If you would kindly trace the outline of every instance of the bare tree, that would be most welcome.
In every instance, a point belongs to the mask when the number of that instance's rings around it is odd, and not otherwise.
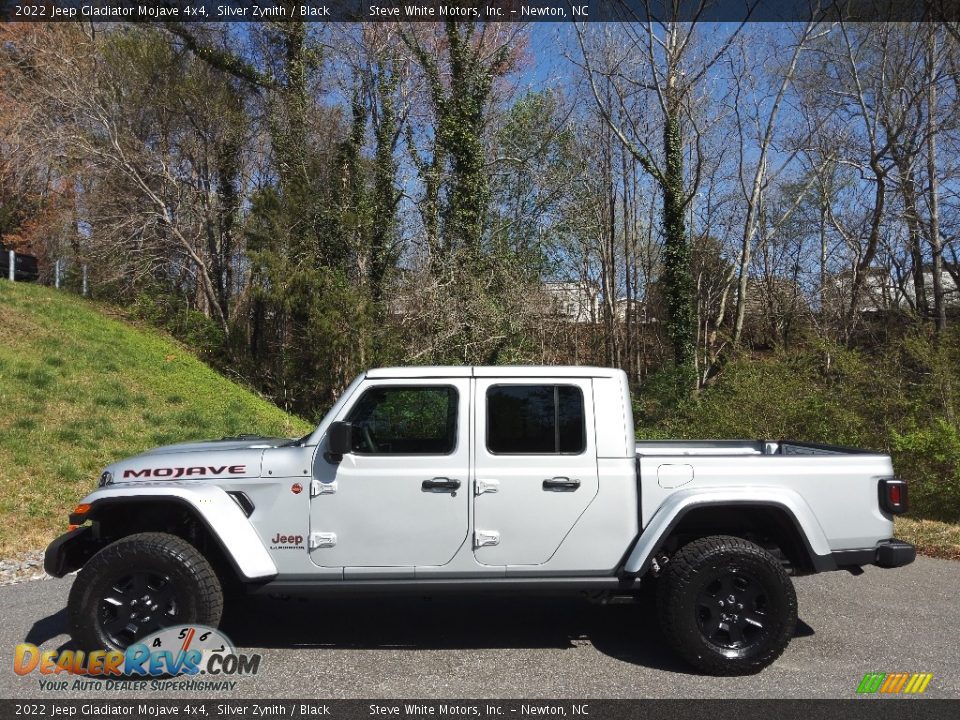
[[[940,60],[938,56],[938,39],[935,29],[928,32],[925,68],[927,77],[927,170],[929,189],[929,233],[932,261],[932,282],[934,298],[934,308],[935,326],[939,335],[946,330],[947,321],[943,282],[943,252],[940,226],[938,169],[937,164],[937,152],[938,120],[939,112],[937,100],[937,77]]]
[[[769,159],[785,97],[794,79],[800,57],[810,42],[816,39],[816,23],[807,23],[793,44],[790,60],[779,76],[772,99],[756,94],[751,98],[753,115],[746,119],[744,110],[749,100],[743,96],[743,77],[751,61],[741,62],[740,68],[732,68],[731,74],[736,90],[732,98],[734,115],[740,140],[738,147],[739,182],[744,200],[743,232],[738,264],[738,288],[732,342],[733,347],[739,346],[743,330],[747,304],[748,283],[753,247],[758,230],[760,209],[766,189],[794,161],[803,144],[797,142],[774,169],[769,168]],[[795,209],[796,204],[772,224],[771,231],[775,232]],[[748,149],[745,142],[748,122],[758,135],[752,139]]]
[[[609,35],[598,45],[589,41],[585,29],[579,24],[574,25],[582,59],[582,66],[595,102],[604,120],[643,169],[655,181],[662,198],[661,220],[664,238],[663,282],[668,313],[668,328],[676,365],[696,371],[694,290],[690,264],[690,241],[686,218],[687,207],[699,185],[702,168],[701,142],[703,129],[696,110],[701,84],[726,53],[742,28],[738,26],[710,50],[698,42],[699,28],[696,15],[689,23],[659,21],[649,14],[643,19],[626,10],[631,20],[616,27],[616,40]],[[644,124],[647,114],[636,112],[638,103],[656,106],[660,142],[658,147],[650,142],[652,128]],[[692,177],[687,176],[685,153],[687,147],[693,147]],[[607,82],[612,92],[604,92]]]
[[[111,271],[124,280],[163,272],[162,267],[180,258],[187,281],[197,289],[201,308],[225,330],[229,321],[235,242],[231,221],[238,209],[236,188],[230,187],[239,172],[239,148],[244,141],[236,132],[242,121],[223,109],[237,106],[228,89],[204,72],[188,69],[155,32],[136,37],[135,43],[122,33],[98,38],[84,33],[78,25],[50,31],[37,28],[6,47],[13,93],[32,98],[37,108],[36,132],[64,165],[82,167],[90,241],[87,251],[99,262],[105,277]],[[171,73],[193,73],[187,81],[174,88],[144,77],[159,65]],[[149,92],[152,98],[144,102],[131,102],[130,97]]]

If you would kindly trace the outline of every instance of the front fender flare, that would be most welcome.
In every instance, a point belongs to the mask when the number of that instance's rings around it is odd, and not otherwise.
[[[202,523],[242,578],[249,581],[267,580],[277,575],[277,569],[270,555],[244,513],[222,488],[211,485],[192,485],[184,483],[138,483],[127,487],[120,485],[98,489],[81,500],[81,504],[92,505],[87,517],[95,518],[98,508],[116,505],[158,502],[175,502],[190,510]],[[49,574],[59,577],[75,570],[85,562],[89,554],[78,549],[80,544],[89,541],[82,532],[72,531],[54,540],[48,548],[45,558],[45,568]]]
[[[678,491],[670,495],[658,509],[640,535],[623,566],[624,572],[633,575],[641,575],[647,572],[655,554],[669,537],[671,532],[686,513],[695,508],[710,507],[748,506],[775,507],[786,512],[794,523],[803,540],[815,569],[822,570],[831,569],[831,550],[825,534],[814,513],[804,499],[796,491],[786,488],[751,486],[739,488],[692,488]]]

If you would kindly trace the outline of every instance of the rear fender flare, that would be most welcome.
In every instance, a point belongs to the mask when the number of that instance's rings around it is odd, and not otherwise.
[[[814,569],[818,571],[832,569],[831,550],[825,534],[811,508],[799,494],[789,488],[751,487],[715,489],[694,488],[678,491],[669,496],[655,513],[630,552],[623,566],[624,572],[631,575],[642,575],[647,572],[654,557],[669,537],[673,529],[689,511],[705,507],[774,507],[784,511],[793,522],[804,543]]]

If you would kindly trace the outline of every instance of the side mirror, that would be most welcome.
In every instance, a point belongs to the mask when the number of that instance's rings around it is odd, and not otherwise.
[[[352,452],[352,425],[347,422],[333,422],[328,431],[328,451],[330,455],[337,459],[341,459],[343,455]]]

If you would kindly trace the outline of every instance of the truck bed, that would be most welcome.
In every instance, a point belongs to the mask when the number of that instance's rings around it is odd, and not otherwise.
[[[641,456],[731,456],[776,455],[792,456],[803,455],[829,455],[872,454],[869,450],[787,440],[772,441],[764,440],[650,440],[636,442],[636,455]]]

